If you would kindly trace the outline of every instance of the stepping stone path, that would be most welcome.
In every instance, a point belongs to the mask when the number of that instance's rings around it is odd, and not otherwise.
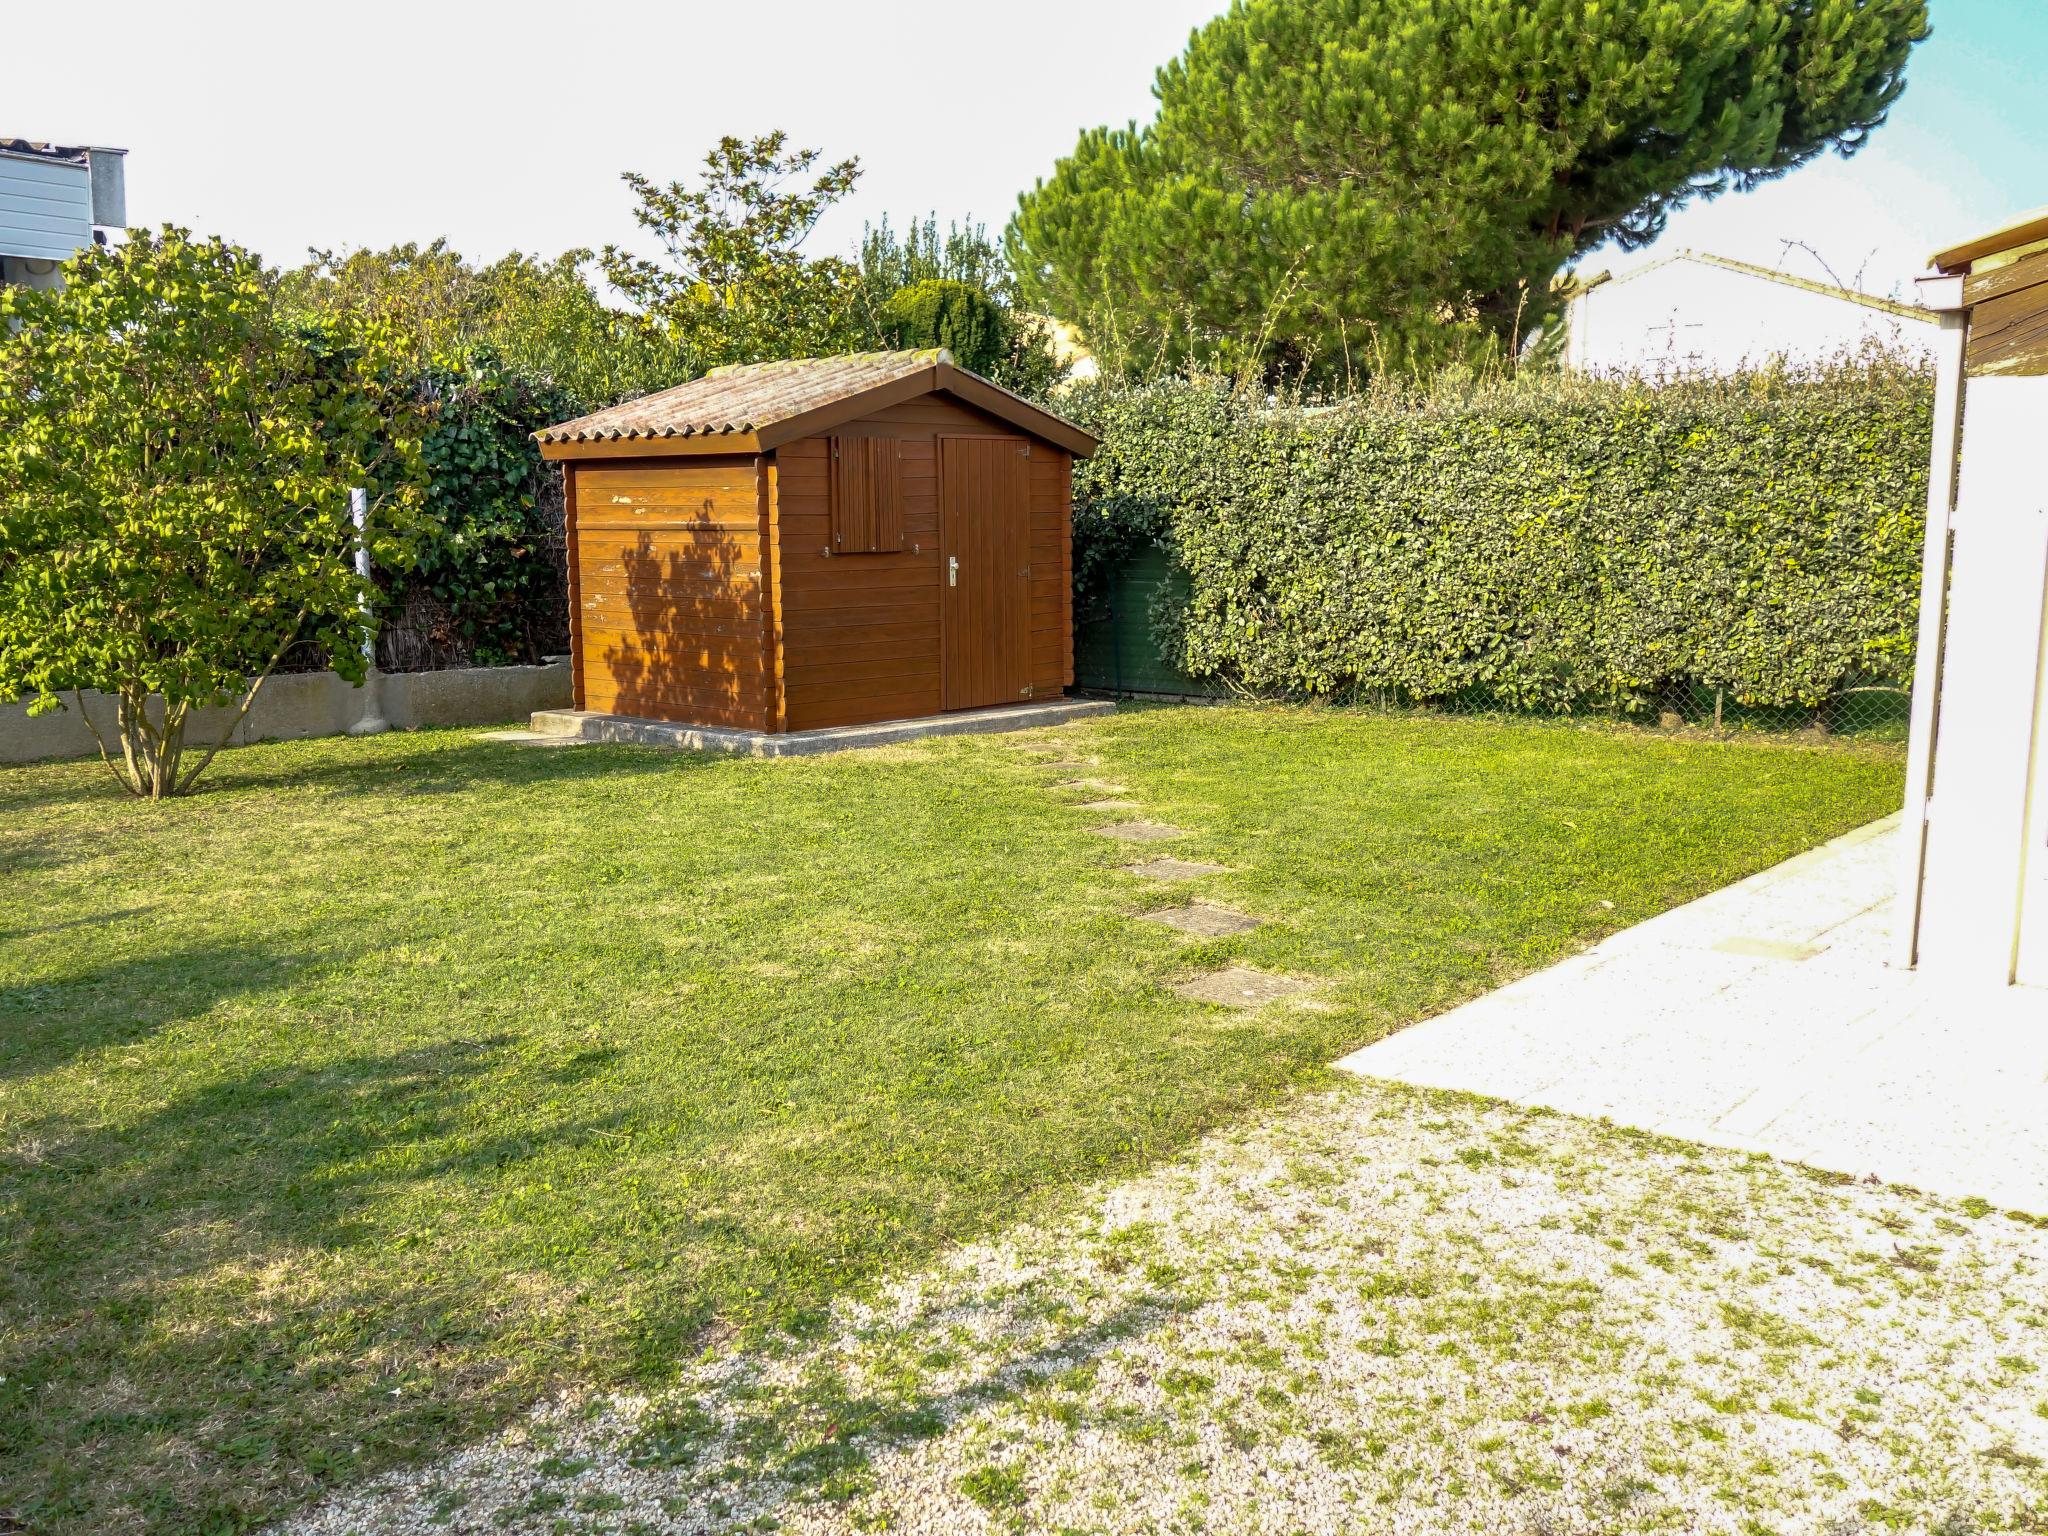
[[[1144,914],[1145,920],[1162,924],[1187,934],[1205,937],[1226,937],[1251,932],[1261,926],[1260,921],[1245,914],[1214,903],[1196,901],[1187,905],[1168,908]]]
[[[1156,842],[1187,836],[1186,830],[1168,825],[1139,820],[1132,820],[1113,823],[1093,829],[1100,835],[1130,842]]]
[[[1129,872],[1145,878],[1164,883],[1182,882],[1220,873],[1226,872],[1226,866],[1167,857],[1160,857],[1128,868]]]
[[[1234,966],[1175,983],[1174,991],[1192,1000],[1243,1010],[1256,1009],[1310,990],[1312,981]],[[1197,901],[1144,914],[1143,918],[1198,938],[1229,937],[1251,932],[1263,925],[1259,920],[1215,903]],[[1177,883],[1225,872],[1226,866],[1162,856],[1128,867],[1130,873],[1161,883]],[[1125,787],[1096,777],[1079,776],[1061,781],[1056,788],[1089,791],[1108,797],[1076,803],[1078,810],[1105,813],[1139,809],[1139,802],[1124,797]],[[1185,829],[1139,819],[1110,822],[1092,829],[1100,836],[1132,843],[1154,843],[1187,836]],[[1096,764],[1074,759],[1034,762],[1034,766],[1056,773],[1085,776]]]
[[[1175,985],[1173,989],[1185,998],[1240,1009],[1255,1009],[1309,990],[1313,983],[1301,979],[1257,971],[1246,967],[1235,966],[1194,977]]]

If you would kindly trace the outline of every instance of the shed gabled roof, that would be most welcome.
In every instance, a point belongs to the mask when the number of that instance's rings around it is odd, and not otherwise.
[[[761,363],[718,368],[701,378],[534,433],[546,458],[561,459],[620,453],[760,452],[835,427],[881,408],[933,392],[949,394],[1032,435],[1086,457],[1097,441],[1085,431],[953,362],[946,349],[923,349]]]

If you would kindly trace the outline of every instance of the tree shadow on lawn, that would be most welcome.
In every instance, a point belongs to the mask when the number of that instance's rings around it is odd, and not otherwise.
[[[708,770],[745,760],[727,754],[695,753],[609,743],[545,749],[476,739],[453,748],[395,733],[366,744],[359,755],[323,754],[320,762],[255,761],[259,749],[244,749],[250,756],[238,761],[225,753],[198,783],[201,796],[249,790],[321,788],[332,794],[451,794],[473,789],[623,780]]]
[[[0,879],[60,868],[96,851],[88,847],[86,840],[76,836],[45,833],[0,835]]]
[[[446,794],[472,789],[629,779],[714,768],[750,760],[723,753],[698,753],[611,743],[544,749],[480,739],[468,728],[396,733],[360,741],[338,738],[288,742],[263,742],[224,750],[197,783],[192,799],[203,803],[235,792],[314,789],[345,796],[391,793]],[[134,800],[98,760],[70,759],[9,767],[0,773],[0,827],[8,816],[99,804],[130,804],[147,811],[149,802]],[[0,843],[0,872],[60,863],[71,856],[62,839],[39,836],[17,840],[27,848],[10,863],[6,843]],[[441,745],[451,734],[469,738],[458,746]],[[156,808],[158,814],[174,814],[179,800]]]
[[[525,1160],[616,1131],[623,1114],[565,1119],[504,1135],[469,1135],[471,1106],[492,1094],[488,1081],[516,1039],[502,1034],[474,1040],[443,1041],[386,1054],[345,1057],[320,1065],[271,1065],[202,1083],[130,1123],[93,1128],[69,1140],[76,1177],[64,1177],[66,1203],[89,1219],[116,1227],[141,1215],[149,1226],[196,1212],[226,1218],[239,1237],[209,1253],[208,1263],[263,1257],[284,1243],[330,1250],[386,1240],[389,1234],[361,1223],[356,1214],[388,1186],[503,1171]],[[567,1087],[599,1073],[617,1053],[600,1048],[578,1053],[553,1070],[519,1069],[527,1080]],[[166,1272],[181,1273],[185,1266],[166,1253]]]
[[[223,1001],[295,983],[306,975],[301,958],[260,943],[196,946],[111,963],[40,981],[0,986],[0,1083],[32,1076],[106,1049],[134,1045],[168,1026],[205,1014]],[[0,934],[2,940],[134,915],[134,910]]]
[[[522,1311],[574,1305],[575,1284],[532,1268],[488,1284],[490,1255],[437,1244],[430,1212],[421,1231],[401,1231],[390,1210],[372,1211],[395,1187],[449,1178],[505,1177],[527,1159],[616,1130],[606,1118],[569,1119],[509,1136],[475,1135],[473,1110],[512,1039],[496,1036],[313,1064],[272,1065],[202,1083],[128,1123],[56,1116],[0,1147],[0,1210],[13,1213],[19,1259],[0,1280],[0,1309],[19,1321],[1,1361],[0,1531],[25,1509],[86,1508],[107,1525],[116,1507],[146,1507],[173,1491],[180,1522],[208,1508],[235,1521],[358,1467],[438,1449],[449,1423],[512,1409],[533,1387],[484,1350]],[[568,1059],[551,1076],[569,1084],[601,1071],[610,1054],[600,1048]],[[7,1469],[26,1450],[35,1464]]]
[[[90,914],[83,916],[12,928],[0,928],[0,944],[31,938],[43,937],[57,933],[121,922],[146,915],[156,909],[152,906],[140,906]]]

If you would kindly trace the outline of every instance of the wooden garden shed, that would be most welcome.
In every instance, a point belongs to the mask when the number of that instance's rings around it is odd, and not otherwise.
[[[943,349],[844,356],[738,366],[535,434],[545,457],[563,464],[576,710],[763,733],[799,732],[1059,698],[1072,681],[1071,468],[1097,445],[1085,431],[954,363]]]

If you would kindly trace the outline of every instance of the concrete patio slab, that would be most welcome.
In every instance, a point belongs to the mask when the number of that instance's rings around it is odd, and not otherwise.
[[[1127,868],[1130,873],[1161,883],[1177,883],[1226,872],[1226,866],[1167,857],[1160,857]]]
[[[1345,1057],[1338,1066],[1364,1076],[1480,1093],[1818,1166],[2048,1214],[2048,992],[2036,989],[1961,992],[1886,966],[1897,818],[1890,818],[1607,939],[1591,950]]]
[[[860,725],[777,734],[684,724],[588,711],[554,710],[536,712],[530,720],[533,734],[760,757],[802,756],[897,744],[928,737],[1018,731],[1060,724],[1113,712],[1112,701],[1059,699]]]
[[[1262,925],[1259,920],[1229,908],[1209,902],[1197,901],[1185,905],[1173,907],[1142,914],[1144,920],[1161,924],[1187,934],[1203,937],[1224,937],[1240,935],[1255,930]]]

